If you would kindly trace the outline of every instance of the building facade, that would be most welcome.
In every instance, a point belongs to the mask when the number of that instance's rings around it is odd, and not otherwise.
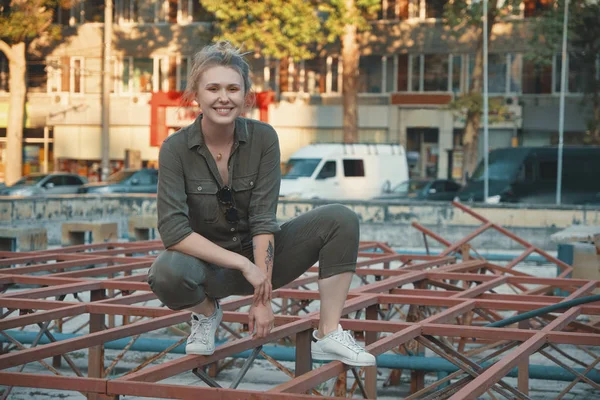
[[[413,174],[418,176],[460,177],[460,149],[464,118],[448,109],[449,102],[456,96],[469,90],[477,40],[473,32],[452,33],[442,22],[444,0],[382,0],[382,11],[371,20],[371,30],[360,38],[359,121],[360,140],[364,142],[401,143],[407,148]],[[64,26],[62,41],[35,58],[29,58],[27,116],[24,138],[24,172],[70,170],[95,179],[101,156],[101,97],[103,1],[74,0],[70,8],[57,11],[56,22]],[[144,165],[155,165],[159,149],[150,140],[150,102],[153,91],[183,91],[192,55],[211,40],[214,34],[212,16],[200,7],[198,0],[115,0],[111,67],[110,126],[110,156],[114,170],[122,167],[127,150],[138,150]],[[558,97],[560,86],[560,55],[555,56],[546,67],[536,66],[526,58],[529,44],[532,18],[551,5],[549,0],[525,0],[514,16],[494,26],[489,47],[489,94],[503,105],[503,114],[491,119],[489,142],[491,148],[519,145],[543,145],[555,143],[558,131]],[[342,141],[342,66],[338,50],[334,47],[313,59],[300,62],[252,57],[255,91],[275,90],[276,96],[268,111],[269,122],[279,131],[283,162],[297,149],[312,142]],[[578,138],[585,132],[588,111],[581,103],[584,83],[575,65],[569,64],[565,127],[566,138]],[[6,59],[0,55],[0,156],[5,149],[6,115],[8,104]],[[167,113],[166,122],[173,131],[189,121],[189,112],[172,106]],[[258,110],[253,110],[249,116],[258,117]]]

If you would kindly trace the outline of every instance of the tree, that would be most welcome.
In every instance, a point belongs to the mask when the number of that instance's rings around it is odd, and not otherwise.
[[[580,82],[577,88],[570,87],[571,90],[582,90],[584,94],[583,105],[591,103],[592,115],[588,123],[588,130],[584,139],[588,143],[600,144],[600,22],[600,4],[595,0],[570,1],[568,31],[568,47],[569,69],[579,76]],[[536,22],[533,28],[535,45],[531,47],[528,57],[539,65],[550,63],[553,55],[561,53],[562,49],[563,22],[565,1],[560,0],[557,7],[549,9]]]
[[[300,60],[313,58],[316,50],[327,44],[341,40],[343,72],[343,119],[344,141],[350,143],[358,142],[357,90],[359,58],[358,33],[362,30],[368,29],[367,17],[376,13],[380,6],[380,0],[331,0],[326,2],[301,0],[265,0],[260,2],[248,0],[199,0],[204,8],[215,14],[220,37],[246,49],[279,59],[289,57]]]
[[[483,0],[478,2],[463,0],[454,0],[446,4],[444,15],[445,22],[455,35],[459,35],[471,30],[475,32],[477,37],[474,66],[469,91],[459,96],[451,103],[450,108],[457,110],[462,110],[466,116],[465,126],[462,138],[464,156],[463,169],[463,176],[467,173],[472,173],[477,165],[479,159],[478,154],[479,132],[483,110],[483,98],[482,94],[483,82]],[[519,10],[520,0],[505,0],[499,7],[497,1],[488,1],[488,44],[494,24],[502,18],[511,14],[513,10]],[[497,105],[490,102],[490,106]]]
[[[58,27],[52,24],[54,12],[54,7],[58,6],[58,0],[13,0],[3,2],[0,6],[0,50],[5,54],[9,64],[9,106],[7,128],[7,152],[5,182],[10,185],[20,178],[22,173],[22,143],[27,85],[26,80],[27,63],[26,56],[28,48],[35,42],[58,34]]]

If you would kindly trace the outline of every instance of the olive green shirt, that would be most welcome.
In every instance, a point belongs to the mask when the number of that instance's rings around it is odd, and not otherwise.
[[[158,230],[166,249],[173,246],[195,231],[223,248],[240,253],[242,249],[242,243],[248,243],[254,235],[275,233],[281,229],[275,219],[281,178],[279,145],[277,133],[270,125],[257,121],[240,117],[235,120],[234,142],[228,163],[229,175],[229,186],[233,189],[235,204],[240,219],[238,223],[229,223],[225,217],[226,206],[217,200],[217,192],[223,185],[216,163],[205,143],[202,132],[200,115],[192,124],[169,136],[162,144],[159,155],[159,168],[157,202]]]

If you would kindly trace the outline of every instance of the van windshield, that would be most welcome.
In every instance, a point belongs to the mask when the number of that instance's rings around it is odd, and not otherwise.
[[[520,166],[520,162],[518,161],[507,159],[497,159],[488,164],[488,175],[490,180],[495,180],[512,181],[516,174]],[[470,180],[479,181],[484,179],[484,163],[480,162],[473,174]]]
[[[286,166],[286,171],[282,177],[282,179],[296,179],[302,177],[311,177],[317,167],[322,160],[317,158],[304,159],[300,159],[297,158],[289,160]]]

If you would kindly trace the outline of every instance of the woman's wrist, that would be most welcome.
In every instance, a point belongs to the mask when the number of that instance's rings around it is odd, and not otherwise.
[[[239,259],[236,263],[236,266],[235,266],[240,272],[245,273],[248,269],[250,265],[249,259],[241,255],[239,255]]]

